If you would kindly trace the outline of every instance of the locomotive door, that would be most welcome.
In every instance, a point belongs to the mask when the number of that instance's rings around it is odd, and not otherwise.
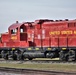
[[[26,34],[27,30],[25,25],[22,25],[20,28],[20,41],[27,41],[27,32]]]
[[[29,47],[31,47],[35,46],[34,40],[35,42],[34,37],[34,30],[33,29],[29,29],[27,30],[28,36]]]

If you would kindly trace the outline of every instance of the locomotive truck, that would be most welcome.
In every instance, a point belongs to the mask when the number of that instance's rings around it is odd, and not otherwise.
[[[9,32],[3,33],[1,34],[0,39],[0,56],[5,59],[8,60],[10,58],[12,58],[14,60],[24,60],[25,58],[29,58],[27,59],[32,60],[34,58],[58,58],[63,61],[75,61],[76,59],[76,20],[67,20],[69,19],[61,20],[51,20],[45,19],[41,19],[39,20],[35,20],[35,22],[24,22],[20,23],[17,21],[13,24],[9,26],[8,31]]]

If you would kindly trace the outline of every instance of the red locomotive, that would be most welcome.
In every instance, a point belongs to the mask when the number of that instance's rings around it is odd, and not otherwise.
[[[25,58],[29,58],[27,59],[32,60],[34,58],[55,58],[59,57],[59,59],[63,61],[63,60],[66,61],[75,61],[76,59],[76,20],[67,20],[69,19],[63,20],[54,20],[56,21],[45,19],[44,20],[40,19],[42,20],[37,20],[34,22],[29,22],[19,23],[18,21],[10,26],[8,29],[8,32],[6,33],[1,34],[0,41],[0,54],[2,58],[7,59],[11,57],[12,58],[14,59],[12,60],[24,60]]]

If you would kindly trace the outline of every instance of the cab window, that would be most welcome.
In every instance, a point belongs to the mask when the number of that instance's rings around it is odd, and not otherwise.
[[[18,29],[16,28],[17,29],[12,29],[11,32],[11,34],[16,34]]]

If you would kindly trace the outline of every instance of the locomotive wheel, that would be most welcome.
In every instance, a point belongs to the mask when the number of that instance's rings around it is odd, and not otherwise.
[[[4,57],[5,60],[8,60],[8,54],[5,54]]]
[[[75,61],[76,60],[75,56],[76,58],[75,51],[73,50],[71,50],[67,53],[69,54],[68,59],[68,61]]]
[[[61,51],[59,53],[59,60],[64,61],[68,61],[68,56],[67,52]]]
[[[2,58],[1,51],[0,52],[0,58]]]
[[[17,60],[21,60],[21,55],[19,53],[17,56]]]
[[[27,59],[32,60],[34,58],[29,58]]]
[[[14,54],[13,56],[13,60],[17,60],[17,55]]]
[[[61,61],[65,59],[63,59],[64,57],[63,52],[62,50],[59,54],[59,60],[61,60]]]
[[[17,56],[17,60],[24,60],[24,56],[22,54],[18,54]]]
[[[21,60],[24,60],[24,56],[22,54],[21,58],[22,56]]]

